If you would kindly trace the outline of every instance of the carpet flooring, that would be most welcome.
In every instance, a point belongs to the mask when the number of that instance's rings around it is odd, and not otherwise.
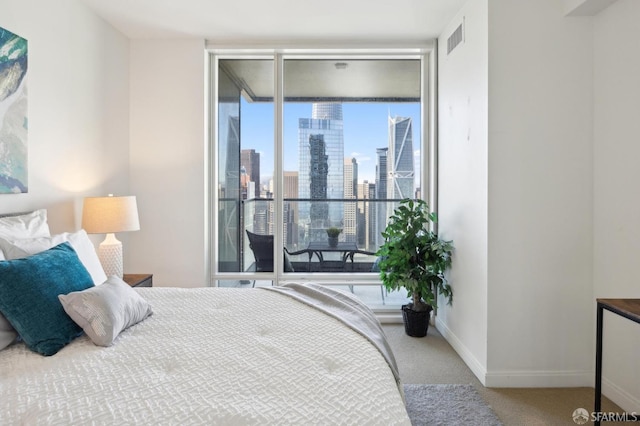
[[[451,384],[436,384],[432,385],[420,384],[405,384],[404,388],[407,410],[413,426],[432,425],[459,425],[498,426],[502,424],[493,411],[483,400],[473,385]]]

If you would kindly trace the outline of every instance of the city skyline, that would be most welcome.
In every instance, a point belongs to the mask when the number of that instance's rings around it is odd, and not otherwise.
[[[359,167],[358,183],[376,181],[376,149],[388,147],[388,117],[410,117],[414,125],[413,141],[414,150],[413,155],[415,175],[420,176],[421,163],[419,156],[421,141],[420,105],[416,103],[342,103],[343,117],[344,158],[355,158]],[[254,149],[260,154],[261,172],[260,186],[264,186],[273,176],[274,163],[273,146],[274,132],[273,103],[248,103],[243,100],[241,106],[242,115],[241,128],[243,149]],[[284,108],[283,149],[283,171],[297,171],[299,154],[299,119],[312,117],[312,103],[286,103]]]
[[[413,117],[391,116],[387,113],[385,122],[386,146],[375,148],[374,176],[361,176],[359,157],[345,155],[343,108],[342,103],[312,103],[311,117],[299,117],[297,121],[297,150],[298,158],[286,163],[289,167],[297,163],[297,171],[283,170],[288,198],[310,199],[314,202],[286,202],[284,206],[285,220],[284,234],[286,243],[296,247],[301,242],[323,240],[329,226],[338,226],[343,230],[339,238],[343,241],[356,242],[373,250],[380,244],[380,235],[393,206],[385,204],[372,204],[356,200],[415,197],[413,141]],[[262,168],[262,158],[254,148],[241,149],[241,168],[243,200],[254,190],[248,186],[250,173],[255,180],[255,174],[251,172]],[[265,229],[272,233],[272,212],[265,211],[256,204],[250,215],[254,218],[253,229]],[[262,198],[273,198],[273,180],[271,176],[262,176],[261,189],[255,188],[256,196]],[[336,200],[354,200],[354,202],[340,203],[330,202]],[[371,117],[367,117],[366,123],[371,124]],[[247,135],[240,131],[243,140]]]

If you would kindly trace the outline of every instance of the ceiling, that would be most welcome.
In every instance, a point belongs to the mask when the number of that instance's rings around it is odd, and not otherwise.
[[[284,64],[284,93],[285,101],[298,102],[419,102],[421,95],[420,60],[395,60],[373,59],[366,60],[344,59],[338,61],[318,59],[299,60],[287,59]],[[220,61],[220,66],[236,87],[240,88],[248,101],[273,102],[273,60],[243,60],[231,59]]]
[[[200,38],[216,42],[271,43],[280,42],[319,43],[326,42],[375,43],[395,43],[422,42],[438,37],[467,0],[324,0],[319,2],[304,0],[157,0],[81,0],[87,5],[130,39]]]

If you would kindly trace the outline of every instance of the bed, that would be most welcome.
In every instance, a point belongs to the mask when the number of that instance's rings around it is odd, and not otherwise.
[[[117,333],[107,346],[98,346],[89,330],[84,332],[49,357],[33,351],[24,341],[15,341],[0,351],[0,421],[3,425],[70,424],[353,424],[410,425],[392,357],[385,353],[381,336],[372,336],[363,331],[354,312],[361,311],[365,317],[371,313],[365,306],[349,302],[352,297],[347,293],[337,294],[355,308],[345,315],[328,310],[305,295],[298,298],[293,289],[165,288],[126,288],[147,304],[150,311],[143,319]],[[106,289],[105,283],[85,290]],[[306,289],[315,286],[302,284],[299,288]],[[37,258],[38,254],[23,259]]]

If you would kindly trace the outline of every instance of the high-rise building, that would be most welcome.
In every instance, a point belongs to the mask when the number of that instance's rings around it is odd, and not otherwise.
[[[364,182],[357,185],[357,224],[358,229],[357,234],[357,241],[358,247],[363,247],[367,250],[376,252],[379,247],[375,245],[376,225],[375,211],[376,205],[369,200],[376,198],[376,185],[365,180]]]
[[[283,239],[287,247],[294,250],[298,250],[298,201],[288,201],[288,199],[298,199],[299,175],[298,171],[284,171],[283,193],[284,203],[284,223],[285,223]]]
[[[344,158],[344,200],[354,200],[354,202],[344,201],[344,212],[343,235],[344,241],[351,242],[356,242],[357,228],[356,206],[358,170],[358,164],[355,158]]]
[[[246,172],[245,168],[242,166],[240,168],[240,197],[243,201],[247,199],[247,187],[250,180]],[[250,194],[252,199],[254,194]]]
[[[243,217],[243,223],[253,232],[258,233],[271,234],[273,226],[272,219],[272,212],[273,204],[266,201],[260,201],[261,198],[269,198],[262,193],[263,190],[260,181],[260,154],[253,149],[242,149],[240,152],[240,171],[241,199],[249,200],[241,205],[240,213]]]
[[[240,161],[241,169],[243,166],[249,181],[254,182],[255,186],[254,194],[255,198],[259,198],[261,189],[260,178],[260,153],[258,153],[253,149],[243,149],[240,153]],[[249,196],[246,198],[254,198],[254,196]]]
[[[389,138],[388,165],[387,198],[397,199],[413,198],[415,185],[414,178],[414,167],[412,129],[412,119],[409,117],[389,117]]]
[[[413,198],[415,193],[413,146],[412,131],[412,119],[409,117],[389,117],[389,147],[387,157],[387,199],[396,199]],[[383,231],[386,226],[386,218],[390,217],[398,203],[388,202],[385,222],[385,226],[378,225]]]
[[[313,134],[309,136],[309,159],[311,167],[309,173],[309,196],[310,200],[309,214],[310,226],[309,224],[310,239],[315,240],[320,239],[322,235],[322,231],[328,226],[329,208],[327,198],[328,158],[327,160],[326,147],[324,141],[324,135],[315,135]]]
[[[381,199],[387,199],[387,160],[388,148],[386,147],[384,148],[377,148],[376,151],[377,155],[376,176],[376,198]]]
[[[284,178],[283,191],[284,189],[283,198],[286,199],[295,199],[298,197],[299,185],[299,171],[284,171]]]
[[[312,107],[312,118],[300,118],[298,131],[299,141],[299,199],[321,200],[342,199],[344,195],[343,167],[344,155],[344,146],[342,112],[342,105],[338,103],[315,103]],[[342,227],[344,211],[343,202],[315,201],[300,202],[299,209],[299,225],[305,232],[307,241],[326,239],[326,228],[332,226]]]
[[[387,158],[389,147],[384,148],[376,148],[377,157],[375,191],[375,199],[380,201],[376,201],[372,210],[373,220],[374,224],[372,225],[375,230],[371,238],[373,243],[379,247],[384,241],[382,234],[386,226],[387,211],[388,211],[386,199],[387,199],[387,179],[388,175]]]

